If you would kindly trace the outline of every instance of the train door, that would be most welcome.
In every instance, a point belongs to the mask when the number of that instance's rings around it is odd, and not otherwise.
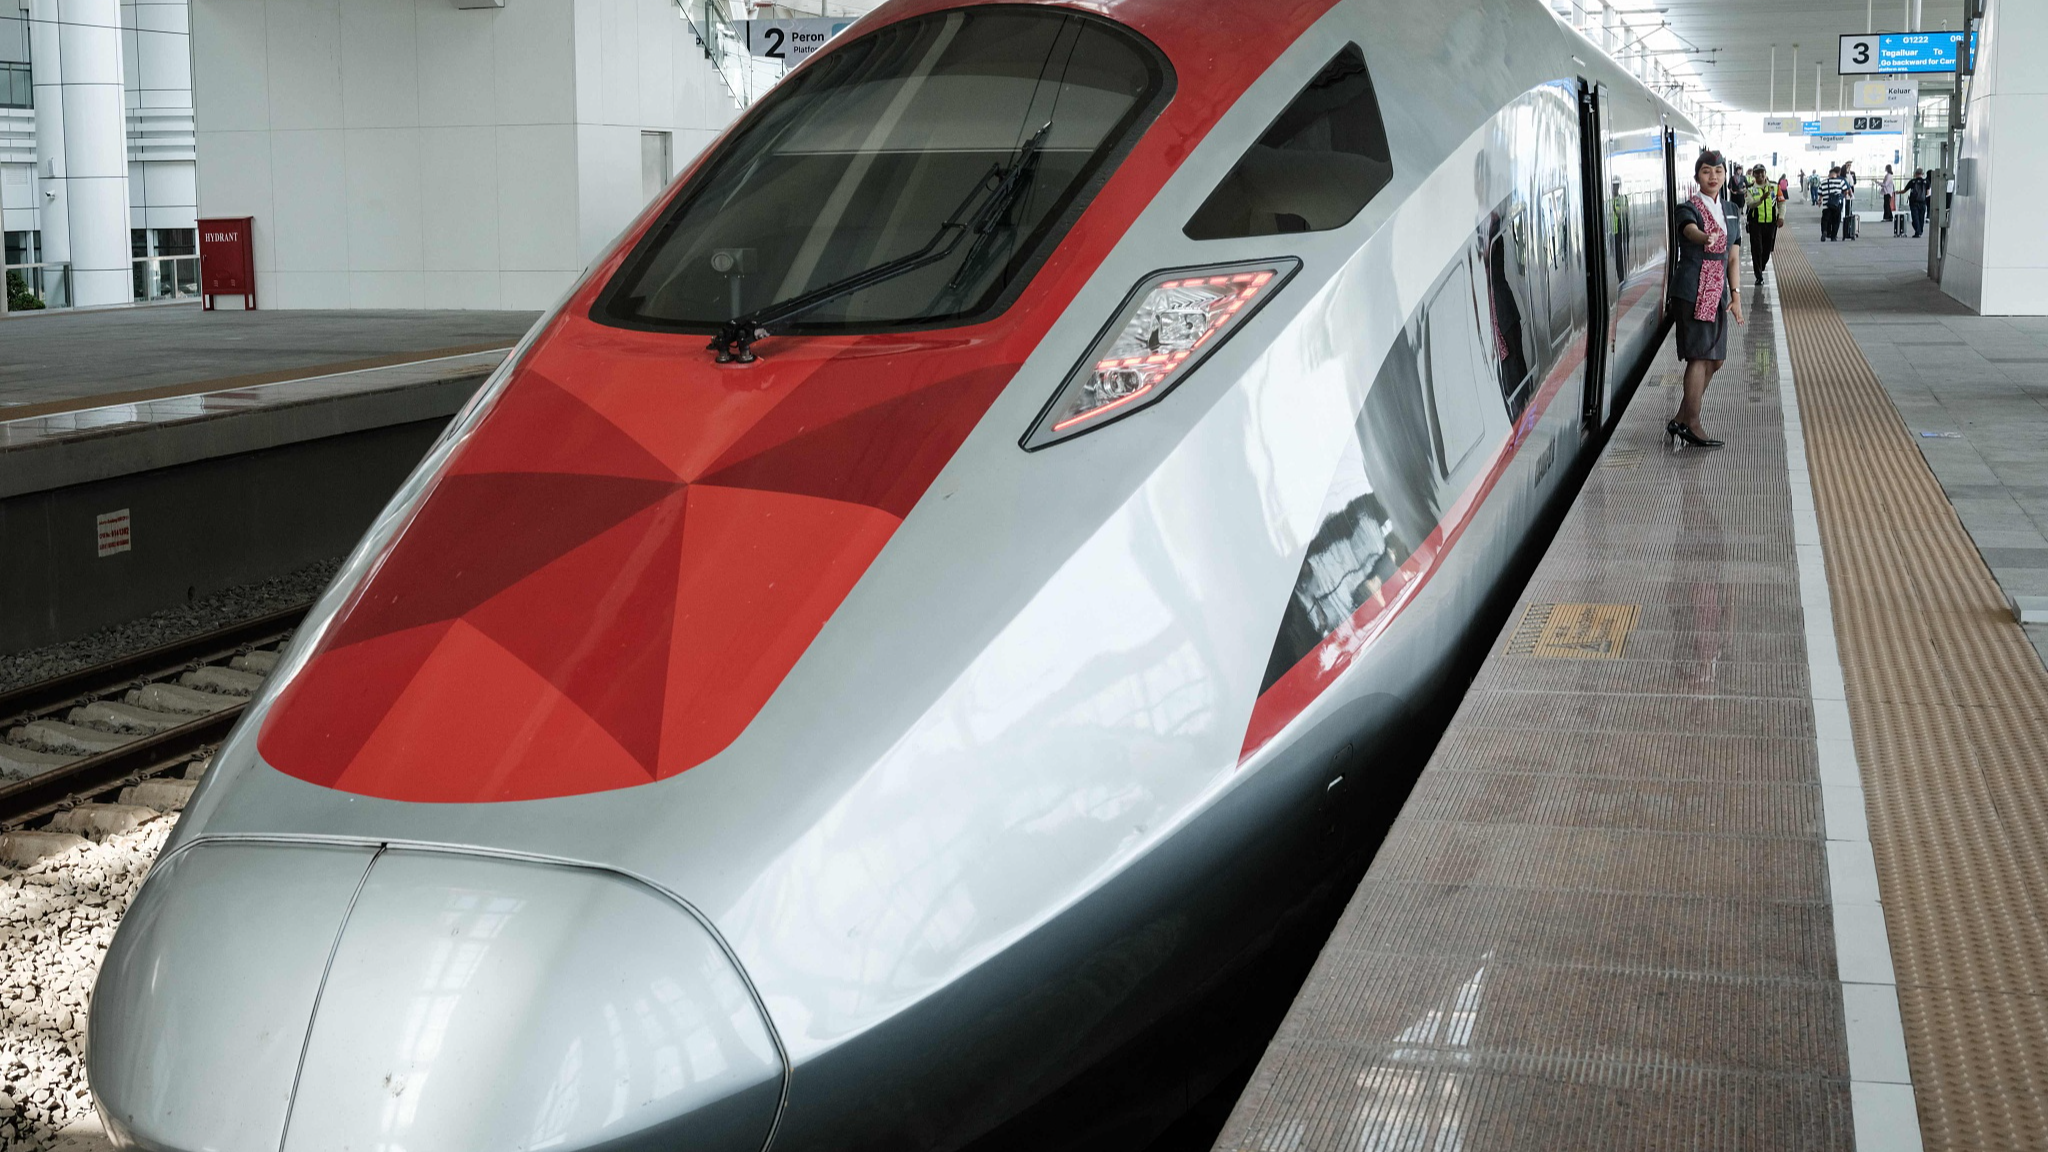
[[[1666,116],[1662,136],[1666,188],[1665,205],[1667,232],[1667,258],[1664,268],[1662,289],[1660,299],[1667,302],[1659,307],[1668,310],[1670,279],[1679,249],[1676,222],[1676,208],[1679,202],[1677,175],[1676,136]]]
[[[1613,304],[1620,286],[1608,254],[1626,207],[1618,185],[1611,189],[1607,162],[1606,93],[1604,86],[1579,79],[1580,161],[1584,224],[1586,294],[1586,353],[1582,395],[1582,421],[1587,428],[1600,426],[1606,415],[1603,403],[1612,360]]]

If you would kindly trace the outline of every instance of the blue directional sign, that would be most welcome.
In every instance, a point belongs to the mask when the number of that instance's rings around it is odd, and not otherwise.
[[[1838,71],[1844,75],[1873,74],[1953,73],[1963,33],[1954,30],[1944,32],[1841,35]]]

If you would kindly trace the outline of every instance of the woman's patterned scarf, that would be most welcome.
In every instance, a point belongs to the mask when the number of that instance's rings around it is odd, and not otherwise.
[[[1717,317],[1726,279],[1725,259],[1703,259],[1698,289],[1695,320],[1713,322]],[[1707,238],[1706,250],[1709,256],[1725,256],[1728,244],[1725,224],[1719,209],[1695,192],[1690,200],[1701,219]]]

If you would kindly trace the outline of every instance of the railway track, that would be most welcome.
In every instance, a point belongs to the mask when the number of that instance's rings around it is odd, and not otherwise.
[[[129,830],[157,816],[181,810],[220,740],[227,735],[280,657],[282,647],[311,605],[304,605],[0,694],[0,864],[20,867],[79,844]]]

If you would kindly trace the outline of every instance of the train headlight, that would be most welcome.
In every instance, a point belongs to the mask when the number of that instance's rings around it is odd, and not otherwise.
[[[1035,450],[1096,428],[1157,402],[1248,319],[1301,265],[1290,258],[1158,273],[1141,283],[1126,299],[1115,320],[1103,330],[1087,356],[1074,368],[1021,443],[1026,450]]]

